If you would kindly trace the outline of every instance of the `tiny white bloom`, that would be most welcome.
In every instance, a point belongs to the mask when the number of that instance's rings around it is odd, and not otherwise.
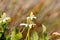
[[[3,19],[3,22],[6,22],[6,19]]]
[[[30,23],[29,27],[32,28],[32,25]]]
[[[28,16],[27,18],[32,20],[38,18],[34,16],[32,11],[29,18]]]
[[[19,25],[27,27],[28,25],[29,24],[25,24],[23,23]]]
[[[30,21],[33,21],[31,20],[38,18],[34,16],[32,11],[29,18],[28,16],[27,18],[27,22],[28,24],[23,24],[25,23],[19,24],[26,27],[29,26],[31,29],[33,25],[37,25],[32,23],[29,24]]]
[[[27,18],[32,20],[37,18],[34,16],[30,17],[27,17]]]
[[[29,27],[32,28],[32,26],[37,25],[35,24],[29,24]]]
[[[9,20],[10,18],[11,17],[6,17],[6,20]]]
[[[10,20],[10,17],[7,17],[3,19],[3,22],[6,22],[6,20]]]

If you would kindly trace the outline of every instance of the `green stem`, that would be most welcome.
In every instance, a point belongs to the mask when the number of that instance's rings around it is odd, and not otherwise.
[[[26,40],[28,39],[29,40],[29,36],[30,28],[28,26],[28,32],[27,33]]]

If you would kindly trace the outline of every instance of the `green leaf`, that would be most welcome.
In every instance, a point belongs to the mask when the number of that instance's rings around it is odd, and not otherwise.
[[[15,36],[17,40],[19,40],[23,37],[21,32],[17,33],[19,34],[15,34],[17,35]]]
[[[11,36],[11,40],[20,40],[22,37],[22,33],[21,32],[17,32],[19,31],[15,29],[12,33]]]
[[[31,40],[38,40],[38,36],[37,32],[33,32],[33,34],[31,38]]]
[[[7,40],[11,40],[11,36],[7,36],[6,39]]]
[[[47,33],[44,33],[44,40],[49,40],[48,35],[47,37]]]
[[[42,24],[43,32],[43,34],[46,30],[46,26]]]
[[[15,31],[14,29],[11,35],[11,40],[16,40],[15,37],[16,33],[16,29]]]
[[[0,39],[2,36],[2,32],[0,32]]]

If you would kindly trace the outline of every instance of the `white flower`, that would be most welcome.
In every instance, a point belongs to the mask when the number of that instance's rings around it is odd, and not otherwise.
[[[32,28],[32,25],[30,23],[29,27]]]
[[[31,29],[33,25],[37,25],[32,22],[29,21],[33,21],[31,20],[38,18],[34,16],[32,11],[29,18],[28,16],[27,19],[27,23],[29,24],[23,24],[25,23],[19,24],[26,27],[29,26]]]
[[[32,20],[38,18],[34,16],[31,17],[27,17],[27,18]]]
[[[19,25],[27,27],[28,25],[29,24],[25,24],[23,23]]]
[[[29,18],[28,16],[27,19],[31,19],[32,20],[38,18],[34,16],[32,11]]]
[[[29,24],[29,26],[31,29],[33,25],[37,25],[35,24]]]
[[[6,20],[10,20],[10,17],[7,17],[3,19],[3,22],[6,22]]]
[[[29,26],[31,29],[33,25],[37,25],[35,24],[25,24],[23,23],[19,25],[27,27]]]

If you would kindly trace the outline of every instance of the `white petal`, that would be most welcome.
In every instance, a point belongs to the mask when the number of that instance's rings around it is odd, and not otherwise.
[[[33,25],[37,25],[35,24],[29,24],[29,26],[31,29]]]
[[[3,22],[6,22],[6,19],[3,19]]]
[[[37,17],[34,17],[35,20]]]
[[[29,27],[32,28],[32,25],[30,23]]]
[[[25,24],[23,23],[19,25],[27,27],[28,25],[29,24]]]
[[[9,20],[10,18],[11,17],[6,17],[6,20]]]
[[[7,18],[3,19],[3,22],[7,22],[5,21],[10,19],[10,17],[9,17],[5,17]]]

